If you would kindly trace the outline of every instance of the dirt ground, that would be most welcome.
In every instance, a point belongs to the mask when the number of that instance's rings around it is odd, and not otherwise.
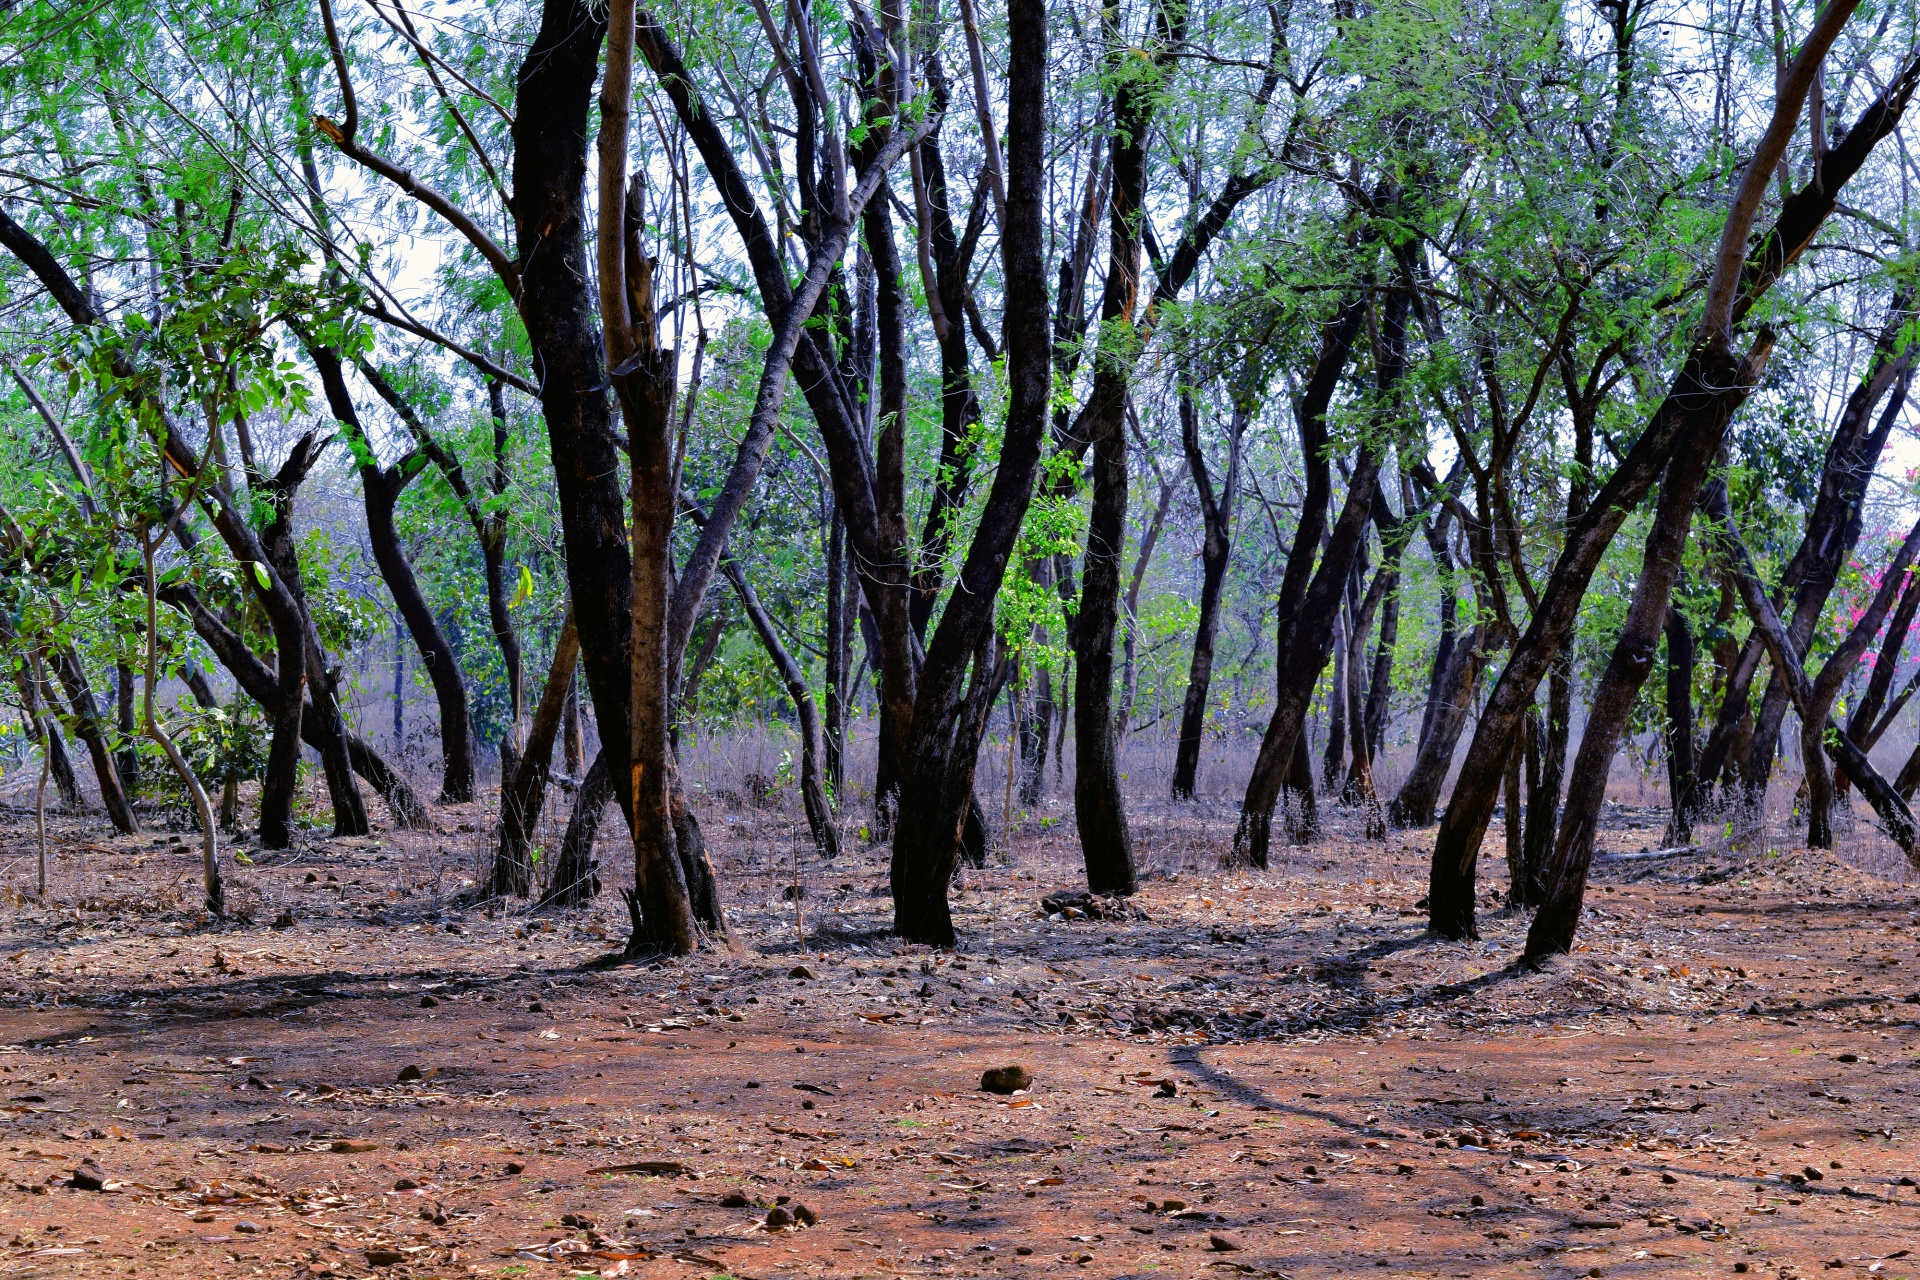
[[[1601,866],[1579,954],[1546,974],[1514,970],[1525,920],[1500,909],[1499,824],[1487,852],[1483,942],[1449,946],[1422,938],[1427,830],[1371,845],[1341,829],[1260,874],[1218,870],[1232,815],[1217,806],[1143,807],[1141,920],[1046,919],[1041,895],[1075,885],[1069,811],[1031,832],[957,895],[962,947],[937,953],[886,937],[885,850],[853,842],[839,865],[794,867],[794,816],[752,808],[707,813],[738,939],[686,962],[596,968],[624,933],[615,896],[575,917],[458,906],[487,822],[480,806],[440,812],[441,833],[308,843],[235,869],[233,895],[248,921],[209,922],[196,907],[196,851],[173,835],[112,839],[96,821],[57,819],[49,898],[34,898],[31,813],[0,811],[0,1117],[0,1276],[853,1276],[1812,1275],[1834,1268],[1919,1276],[1920,919],[1910,878],[1849,854],[1878,839],[1861,821],[1837,853],[1706,854]],[[1662,813],[1610,808],[1606,847],[1629,852],[1658,842]],[[979,1090],[982,1070],[1012,1064],[1031,1070],[1032,1088],[1004,1097]]]

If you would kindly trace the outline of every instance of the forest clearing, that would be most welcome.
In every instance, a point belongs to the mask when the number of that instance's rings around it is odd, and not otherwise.
[[[800,913],[784,894],[799,814],[751,808],[714,827],[737,943],[650,967],[615,966],[623,912],[489,915],[454,900],[463,860],[434,856],[446,836],[323,841],[244,871],[252,923],[210,926],[195,908],[192,852],[165,840],[62,831],[93,887],[9,913],[0,1026],[7,1111],[0,1218],[8,1275],[1182,1276],[1819,1275],[1834,1267],[1903,1277],[1920,1218],[1913,1139],[1920,1108],[1920,919],[1909,886],[1820,850],[1640,859],[1662,811],[1621,806],[1608,824],[1589,933],[1579,951],[1543,973],[1516,965],[1525,917],[1490,906],[1471,952],[1432,941],[1415,909],[1430,831],[1376,844],[1344,830],[1259,872],[1225,872],[1180,805],[1141,813],[1156,846],[1131,919],[1049,920],[1039,901],[1077,878],[1069,844],[1024,839],[955,895],[968,941],[948,952],[889,938],[884,864],[868,850],[805,868]],[[1012,1063],[1031,1071],[1030,1086],[1005,1096],[980,1090],[982,1072]]]

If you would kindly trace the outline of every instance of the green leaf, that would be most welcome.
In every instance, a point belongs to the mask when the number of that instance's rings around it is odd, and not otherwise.
[[[520,567],[519,580],[514,594],[510,602],[509,608],[516,608],[523,604],[531,597],[533,590],[533,580],[529,566],[523,563]]]
[[[250,562],[254,576],[261,590],[266,591],[271,590],[271,579],[264,565],[259,562]]]

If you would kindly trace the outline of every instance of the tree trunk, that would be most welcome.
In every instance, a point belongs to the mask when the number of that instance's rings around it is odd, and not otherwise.
[[[1624,625],[1593,694],[1551,860],[1543,876],[1543,901],[1530,929],[1525,954],[1529,960],[1570,951],[1582,906],[1598,817],[1612,763],[1634,703],[1650,671],[1659,635],[1666,621],[1690,522],[1711,461],[1717,454],[1728,423],[1764,369],[1772,344],[1764,336],[1742,361],[1725,349],[1724,334],[1700,341],[1667,397],[1679,442],[1668,465],[1645,546],[1642,567]],[[1475,936],[1470,893],[1461,911],[1459,880],[1435,876],[1434,892],[1445,886],[1452,896],[1444,915],[1436,908],[1436,917]],[[1605,489],[1595,508],[1606,504]]]
[[[500,836],[489,891],[495,896],[527,897],[532,885],[532,837],[539,823],[551,768],[553,744],[561,728],[578,654],[577,629],[570,608],[559,633],[541,700],[530,725],[524,750],[510,777],[502,781]]]
[[[1328,712],[1328,735],[1321,767],[1321,787],[1337,799],[1348,740],[1346,709],[1349,698],[1349,682],[1347,678],[1347,663],[1353,620],[1349,607],[1350,592],[1344,592],[1336,607],[1338,614],[1334,623],[1331,654],[1333,669],[1327,692]]]
[[[344,378],[338,355],[329,348],[309,345],[308,352],[317,369],[333,415],[355,441],[369,541],[375,562],[426,668],[438,705],[443,764],[441,802],[458,803],[472,799],[475,775],[470,714],[464,680],[456,654],[420,588],[400,542],[394,517],[398,499],[426,460],[420,450],[411,451],[390,467],[381,467],[366,436]]]
[[[985,650],[992,630],[993,605],[1029,503],[1044,435],[1051,378],[1046,291],[1042,268],[1047,47],[1046,10],[1041,0],[1009,0],[1007,225],[1002,250],[1006,287],[1003,342],[1010,399],[998,468],[952,596],[927,647],[913,711],[901,811],[895,832],[891,872],[897,933],[910,940],[950,946],[954,936],[947,889],[958,859],[961,833],[969,807],[979,731],[991,694],[975,712],[971,729],[960,687],[965,668]]]
[[[1503,807],[1505,850],[1509,871],[1509,905],[1520,905],[1531,897],[1529,886],[1532,879],[1525,855],[1523,814],[1521,802],[1523,791],[1523,769],[1526,753],[1526,740],[1530,735],[1532,723],[1531,717],[1509,755],[1504,772],[1504,803]]]
[[[1695,641],[1684,617],[1676,608],[1670,607],[1664,626],[1667,641],[1666,712],[1667,721],[1665,741],[1672,809],[1665,840],[1669,846],[1691,844],[1692,836],[1685,798],[1691,794],[1693,786],[1694,758],[1692,689],[1695,664]]]
[[[50,652],[51,664],[65,692],[72,712],[75,731],[87,745],[107,813],[116,830],[123,834],[135,834],[140,830],[129,797],[120,780],[100,712],[82,666],[70,647],[59,645]]]
[[[551,883],[538,906],[568,908],[585,906],[599,893],[598,864],[592,856],[599,825],[614,790],[604,747],[595,756],[575,794],[574,805],[562,840]]]
[[[136,743],[140,735],[135,714],[136,694],[133,669],[127,663],[116,664],[117,725],[120,747],[115,756],[115,763],[123,787],[131,798],[140,788],[140,764]]]
[[[1131,720],[1137,692],[1139,623],[1138,618],[1139,595],[1176,489],[1175,481],[1169,479],[1162,482],[1152,517],[1140,541],[1124,602],[1124,646],[1120,706],[1115,715],[1114,734],[1117,742],[1124,741]]]
[[[1203,523],[1202,583],[1193,649],[1184,699],[1171,790],[1174,799],[1193,799],[1196,791],[1198,762],[1204,733],[1222,589],[1231,551],[1231,524],[1237,491],[1242,439],[1249,414],[1247,407],[1236,399],[1229,429],[1229,452],[1223,485],[1217,498],[1199,440],[1197,395],[1191,388],[1182,388],[1179,401],[1184,454],[1198,494]]]
[[[1555,658],[1550,670],[1547,714],[1544,726],[1531,722],[1537,738],[1544,738],[1539,754],[1541,759],[1537,782],[1529,787],[1525,832],[1526,862],[1532,873],[1528,899],[1522,906],[1538,906],[1540,891],[1540,873],[1551,857],[1560,796],[1562,791],[1570,727],[1572,684],[1571,679],[1572,651],[1564,648]]]
[[[851,651],[850,619],[844,603],[848,596],[843,525],[836,506],[829,499],[826,600],[825,709],[824,743],[826,783],[836,800],[844,796],[846,738],[848,719],[848,679]]]
[[[1313,550],[1320,540],[1330,493],[1325,412],[1359,330],[1368,290],[1352,295],[1323,331],[1321,352],[1299,412],[1304,457],[1319,460],[1309,464],[1301,517],[1279,591],[1276,660],[1279,683],[1274,709],[1250,779],[1231,855],[1236,863],[1266,866],[1272,816],[1284,770],[1314,688],[1327,661],[1335,617],[1370,517],[1381,458],[1369,445],[1361,449],[1350,480],[1345,503],[1317,570],[1312,570]],[[1383,397],[1394,391],[1404,370],[1407,294],[1399,290],[1389,295],[1381,320],[1383,358],[1376,379]]]
[[[749,620],[758,635],[795,708],[802,740],[801,795],[816,853],[827,860],[839,856],[839,836],[823,783],[821,731],[817,709],[803,670],[781,640],[776,629],[737,561],[729,557],[722,567],[735,588]]]
[[[1471,713],[1475,692],[1487,655],[1483,647],[1485,629],[1476,626],[1455,642],[1449,654],[1447,666],[1439,673],[1429,701],[1433,711],[1430,727],[1420,742],[1414,764],[1387,812],[1393,826],[1405,829],[1424,827],[1432,824],[1460,736]]]
[[[672,704],[670,670],[676,668],[668,623],[673,571],[672,530],[679,503],[671,407],[678,369],[677,353],[662,350],[657,340],[651,262],[643,246],[645,177],[627,178],[628,131],[636,18],[634,0],[610,0],[606,68],[601,91],[595,255],[605,362],[629,436],[631,557],[629,563],[629,815],[635,855],[635,888],[626,896],[633,927],[626,950],[631,955],[654,951],[687,956],[698,944],[687,873],[678,848],[670,797]]]

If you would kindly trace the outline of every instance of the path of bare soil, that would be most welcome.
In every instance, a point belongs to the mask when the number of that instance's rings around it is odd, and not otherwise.
[[[756,812],[710,816],[739,945],[661,966],[593,968],[620,940],[615,901],[576,918],[458,908],[454,896],[477,835],[319,841],[235,873],[251,923],[207,923],[194,908],[195,854],[174,836],[107,839],[97,826],[59,822],[57,878],[46,902],[28,897],[32,816],[0,813],[0,875],[14,884],[0,921],[0,1276],[543,1276],[1248,1276],[1813,1275],[1831,1268],[1920,1276],[1920,923],[1911,882],[1869,875],[1828,854],[1712,855],[1603,866],[1579,954],[1543,975],[1513,970],[1525,922],[1488,902],[1481,944],[1444,946],[1422,938],[1425,831],[1373,846],[1337,834],[1262,874],[1214,870],[1226,827],[1185,808],[1147,816],[1156,870],[1137,899],[1145,920],[1047,920],[1038,899],[1074,881],[1058,831],[1028,839],[959,894],[963,947],[939,954],[888,939],[883,849],[806,869],[807,896],[790,902],[791,817]],[[1613,810],[1608,847],[1644,848],[1660,815]],[[1032,1089],[1004,1097],[979,1091],[981,1071],[1008,1063],[1031,1069]]]

